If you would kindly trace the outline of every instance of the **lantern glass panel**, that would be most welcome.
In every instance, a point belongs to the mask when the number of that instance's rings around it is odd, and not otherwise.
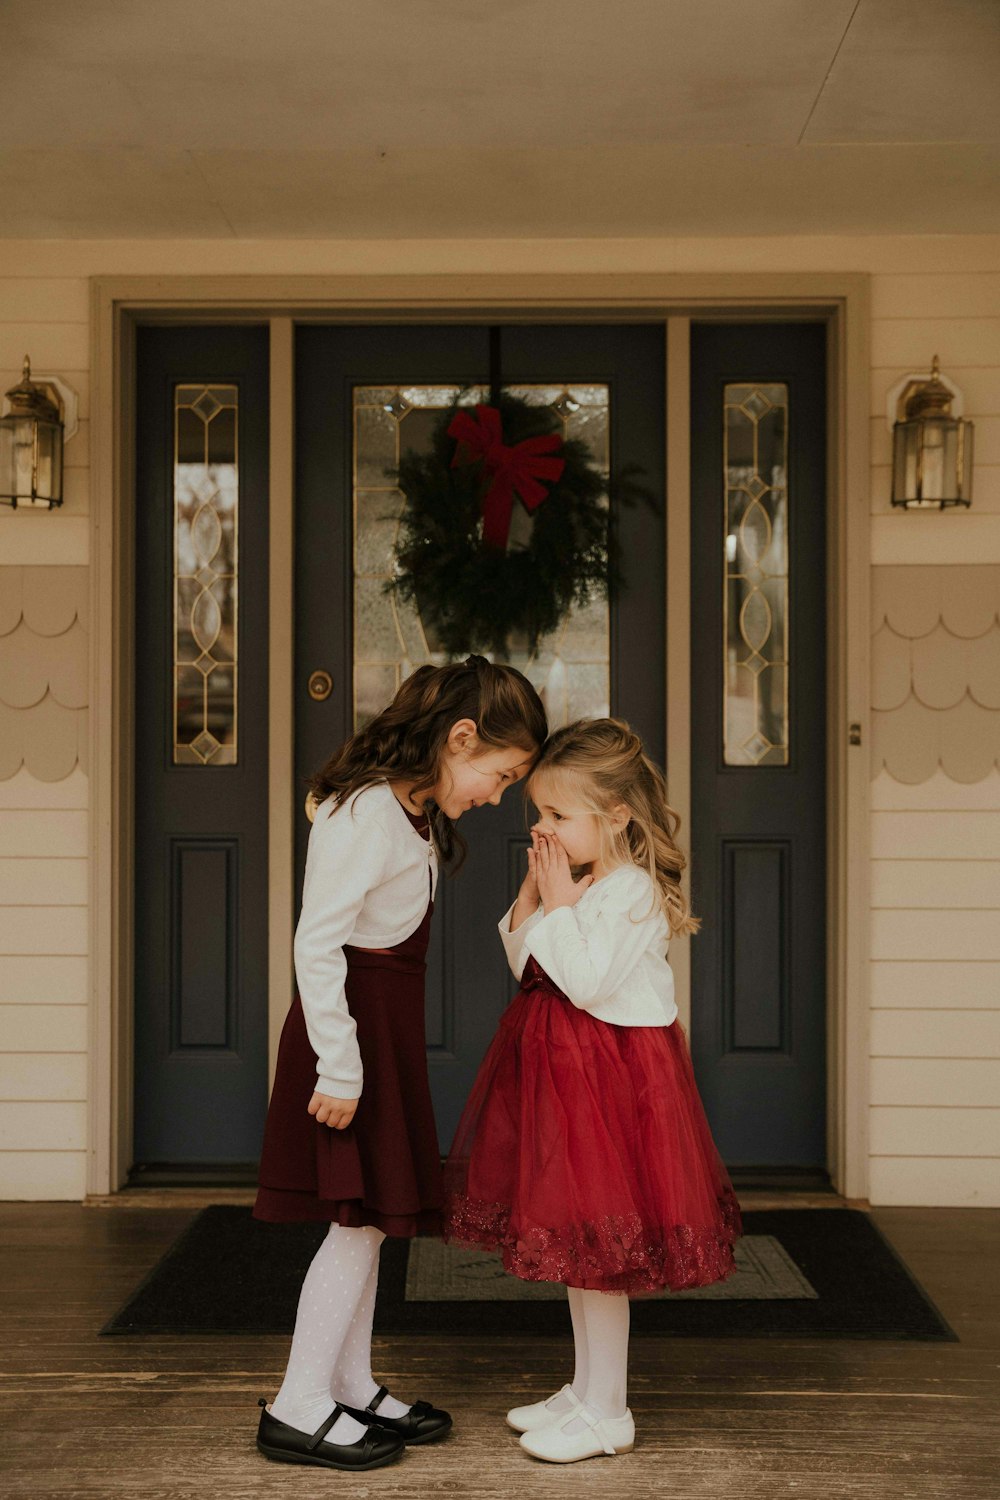
[[[51,423],[39,423],[37,430],[37,459],[35,493],[36,503],[49,504],[62,502],[62,427]]]
[[[917,498],[917,461],[919,434],[918,425],[914,422],[898,422],[894,428],[893,501],[897,503],[914,503]]]
[[[945,497],[948,489],[948,472],[947,462],[948,452],[947,429],[951,424],[939,419],[925,418],[922,424],[922,437],[919,472],[919,498],[926,504],[940,504]]]
[[[11,416],[0,421],[0,493],[6,499],[17,501],[30,501],[32,493],[35,424],[31,419]]]
[[[14,436],[12,424],[7,420],[0,420],[0,501],[10,501],[16,496],[14,469]]]
[[[963,420],[960,425],[958,438],[959,460],[959,471],[961,478],[961,487],[960,498],[966,505],[971,504],[972,486],[973,440],[974,427],[972,423]]]

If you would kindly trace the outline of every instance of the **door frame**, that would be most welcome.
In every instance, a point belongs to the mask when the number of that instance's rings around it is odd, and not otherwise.
[[[110,1194],[123,1186],[131,1160],[133,1076],[133,655],[135,451],[135,334],[140,322],[267,322],[270,326],[270,425],[269,1028],[271,1069],[293,979],[292,942],[295,905],[292,814],[293,766],[293,343],[295,322],[663,321],[667,399],[667,765],[672,801],[687,827],[690,819],[690,325],[701,319],[825,320],[827,324],[827,505],[828,609],[827,925],[828,1165],[834,1186],[849,1199],[865,1200],[868,1192],[869,880],[869,485],[870,277],[864,273],[526,274],[318,276],[111,276],[91,280],[93,495],[90,517],[90,725],[88,1097],[88,1195]],[[682,1020],[690,1015],[690,952],[684,941],[671,954]]]

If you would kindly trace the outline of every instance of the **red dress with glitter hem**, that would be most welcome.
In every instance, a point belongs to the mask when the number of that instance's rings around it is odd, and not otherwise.
[[[317,1079],[317,1056],[310,1044],[300,999],[296,994],[281,1033],[276,1073],[266,1121],[254,1217],[273,1222],[308,1221],[335,1222],[348,1227],[373,1226],[394,1237],[439,1233],[443,1190],[440,1155],[426,1061],[424,986],[432,906],[430,902],[420,926],[401,943],[385,951],[347,947],[346,1000],[356,1025],[365,1083],[352,1124],[340,1131],[318,1122],[307,1110]],[[407,813],[420,832],[427,822]]]
[[[695,1083],[685,1035],[678,1021],[662,1027],[620,1026],[602,1022],[571,1003],[533,958],[528,958],[520,990],[501,1021],[466,1104],[445,1169],[444,1239],[499,1251],[506,1270],[523,1279],[633,1295],[701,1286],[723,1279],[734,1270],[733,1244],[741,1233],[740,1211],[730,1180],[713,1141]]]

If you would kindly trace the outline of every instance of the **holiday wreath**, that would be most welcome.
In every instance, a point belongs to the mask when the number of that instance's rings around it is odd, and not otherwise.
[[[396,542],[391,590],[416,605],[423,622],[449,657],[483,649],[505,658],[513,637],[525,637],[531,650],[573,609],[595,596],[604,597],[621,582],[614,526],[614,505],[648,493],[637,484],[637,468],[622,469],[611,484],[594,464],[584,441],[563,439],[551,410],[503,393],[494,406],[454,406],[436,423],[429,452],[406,452],[395,475],[406,502]],[[511,520],[518,501],[532,514],[531,534],[523,546],[511,543]]]

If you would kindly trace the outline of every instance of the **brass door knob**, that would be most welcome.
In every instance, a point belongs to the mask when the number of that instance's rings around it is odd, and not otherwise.
[[[307,684],[309,695],[314,701],[321,702],[326,700],[331,694],[333,687],[333,678],[326,670],[318,669],[310,674]]]

